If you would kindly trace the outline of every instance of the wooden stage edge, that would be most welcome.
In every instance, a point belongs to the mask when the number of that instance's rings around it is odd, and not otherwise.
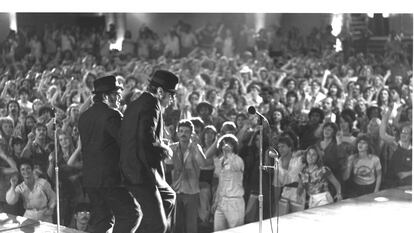
[[[262,233],[302,233],[306,232],[329,233],[366,233],[370,232],[381,233],[397,233],[414,232],[413,210],[412,197],[412,186],[405,186],[392,189],[383,190],[379,192],[351,199],[347,199],[333,204],[310,209],[278,217],[279,221],[278,232],[276,225],[277,221],[276,217],[262,221]],[[238,227],[222,231],[219,233],[254,233],[259,232],[259,223],[255,222]]]
[[[362,196],[357,198],[344,200],[333,204],[290,214],[279,217],[279,222],[278,231],[276,225],[277,221],[276,217],[262,221],[262,233],[302,233],[306,232],[329,233],[365,233],[369,232],[382,233],[396,233],[413,232],[414,226],[413,218],[412,186],[405,186],[392,189],[384,190],[377,193]],[[15,233],[27,232],[34,233],[53,233],[57,232],[56,225],[49,223],[37,221],[18,216],[14,216],[9,214],[0,213],[0,232]],[[254,233],[259,232],[259,223],[255,222],[238,227],[219,232],[221,233]],[[60,233],[82,233],[79,231],[61,226]]]

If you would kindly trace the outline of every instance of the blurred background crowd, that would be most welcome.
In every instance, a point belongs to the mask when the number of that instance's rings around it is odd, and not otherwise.
[[[173,104],[164,113],[166,134],[172,142],[178,141],[176,131],[179,120],[190,119],[196,131],[191,139],[199,144],[206,153],[217,147],[217,138],[227,133],[234,134],[238,140],[236,154],[244,161],[243,188],[246,205],[245,223],[259,220],[254,197],[258,195],[258,122],[256,116],[248,115],[247,108],[252,106],[267,118],[264,134],[264,149],[276,148],[281,156],[280,173],[266,171],[264,183],[266,195],[271,197],[265,199],[265,218],[283,212],[277,203],[285,203],[284,213],[312,207],[308,198],[317,192],[329,191],[334,201],[401,185],[411,185],[412,103],[412,51],[397,33],[390,33],[381,53],[373,53],[367,50],[366,37],[353,41],[348,33],[333,34],[331,25],[313,29],[309,34],[304,34],[296,27],[289,28],[270,26],[256,30],[245,25],[238,30],[233,30],[224,23],[208,23],[196,29],[190,22],[179,21],[166,32],[156,31],[148,26],[139,27],[137,38],[132,38],[132,33],[126,29],[121,48],[115,49],[110,45],[116,41],[116,25],[112,24],[107,28],[85,28],[75,25],[47,25],[40,31],[25,27],[10,31],[5,40],[1,42],[0,83],[0,211],[20,215],[27,209],[27,200],[11,205],[6,202],[6,193],[10,186],[10,178],[17,177],[22,181],[20,161],[31,161],[34,177],[46,179],[54,190],[54,154],[57,149],[60,181],[61,223],[76,228],[76,221],[87,215],[87,199],[82,188],[82,158],[77,123],[80,114],[92,104],[93,80],[112,73],[124,88],[122,94],[121,112],[146,89],[147,81],[154,70],[163,69],[171,71],[180,78],[179,88]],[[215,206],[215,191],[219,181],[213,174],[220,152],[211,152],[217,154],[211,159],[210,164],[200,168],[200,202],[198,208],[200,226],[211,230]],[[317,154],[321,171],[314,183],[307,182],[310,154]],[[303,200],[287,191],[291,188],[304,189]],[[263,155],[267,164],[273,164],[272,160]],[[342,42],[342,49],[338,49],[337,38]],[[57,133],[57,145],[54,140],[55,129]],[[332,174],[339,185],[332,181]]]

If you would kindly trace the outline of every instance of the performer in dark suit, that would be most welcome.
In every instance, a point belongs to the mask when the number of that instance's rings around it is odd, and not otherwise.
[[[79,131],[81,140],[83,160],[83,180],[86,191],[90,198],[92,207],[91,222],[91,226],[94,232],[100,233],[105,232],[110,229],[114,219],[113,233],[135,232],[139,224],[142,217],[142,213],[139,204],[122,184],[119,164],[120,142],[120,131],[122,115],[116,108],[119,107],[120,99],[120,91],[121,87],[116,84],[116,80],[114,76],[106,76],[94,81],[94,104],[80,116],[79,123]]]
[[[143,219],[137,231],[141,233],[165,233],[168,229],[168,220],[173,214],[175,203],[175,193],[165,180],[165,176],[163,166],[163,160],[168,157],[172,157],[172,150],[164,143],[163,136],[163,118],[162,114],[164,110],[173,100],[178,79],[175,75],[167,71],[159,70],[153,74],[146,92],[145,92],[136,100],[130,103],[126,110],[121,129],[121,168],[126,178],[129,190],[134,196],[140,204],[143,212]]]

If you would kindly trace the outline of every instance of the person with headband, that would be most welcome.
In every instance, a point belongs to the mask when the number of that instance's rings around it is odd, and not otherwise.
[[[245,202],[243,196],[244,195],[243,180],[244,164],[242,158],[237,155],[238,141],[234,135],[230,134],[225,134],[217,141],[218,149],[222,155],[215,165],[215,175],[219,177],[219,181],[213,206],[214,212],[214,231],[218,231],[239,226],[244,224],[245,210]]]

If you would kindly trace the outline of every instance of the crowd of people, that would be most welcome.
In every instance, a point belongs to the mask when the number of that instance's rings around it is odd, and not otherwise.
[[[141,27],[136,41],[127,30],[121,51],[109,49],[116,38],[116,28],[112,25],[109,30],[82,28],[75,26],[47,26],[41,33],[24,28],[11,32],[1,46],[0,77],[0,211],[56,223],[55,163],[59,165],[60,222],[64,225],[86,231],[94,231],[90,192],[86,187],[82,167],[86,164],[79,134],[86,131],[91,123],[78,124],[80,116],[96,103],[94,82],[99,78],[112,75],[121,88],[119,103],[113,106],[121,113],[128,112],[128,106],[145,93],[155,70],[167,70],[180,78],[170,106],[162,110],[163,128],[160,133],[171,149],[173,156],[163,161],[167,181],[176,194],[175,221],[171,227],[173,232],[196,232],[203,228],[217,231],[259,220],[259,160],[261,155],[265,164],[277,168],[263,170],[264,217],[268,218],[322,205],[402,185],[412,185],[412,54],[395,35],[391,35],[385,47],[386,54],[373,54],[356,49],[349,35],[341,34],[335,38],[329,25],[322,30],[316,28],[308,35],[302,35],[298,28],[268,27],[257,31],[244,25],[236,32],[224,24],[215,25],[208,23],[195,31],[189,23],[180,21],[163,36],[146,26]],[[259,117],[247,113],[250,105],[267,118],[263,123],[263,147],[260,151]],[[343,40],[343,51],[336,52],[336,39]],[[137,200],[143,192],[137,185],[133,195]],[[277,162],[268,154],[276,150],[279,157]],[[145,135],[135,142],[143,143],[147,139]],[[123,122],[122,128],[137,127]],[[122,146],[126,141],[120,143],[122,163]]]

